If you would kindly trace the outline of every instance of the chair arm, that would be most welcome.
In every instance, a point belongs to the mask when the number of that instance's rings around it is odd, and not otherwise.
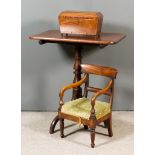
[[[107,87],[105,87],[101,90],[95,93],[91,99],[91,105],[94,106],[95,104],[95,102],[97,97],[106,93],[108,89],[110,89],[112,86],[112,80],[110,80],[110,82],[105,86]]]
[[[63,101],[64,92],[69,89],[77,87],[81,85],[85,82],[86,82],[87,78],[88,78],[88,74],[85,74],[83,78],[79,81],[68,85],[63,87],[60,91],[59,94],[60,100]]]
[[[112,85],[113,81],[111,79],[110,81],[107,85],[106,87],[105,87],[101,90],[100,90],[94,94],[92,98],[91,99],[91,105],[92,107],[90,113],[91,111],[90,118],[91,119],[92,117],[92,119],[96,118],[95,113],[95,107],[94,109],[96,98],[101,95],[106,93],[106,91],[112,87]]]

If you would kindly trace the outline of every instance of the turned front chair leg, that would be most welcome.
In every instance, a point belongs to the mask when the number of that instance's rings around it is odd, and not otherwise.
[[[95,142],[95,128],[93,129],[94,128],[90,128],[90,132],[91,140],[91,146],[93,149],[95,145],[94,140]]]
[[[61,118],[60,121],[60,137],[63,138],[64,138],[64,119]]]
[[[112,118],[111,117],[107,120],[108,124],[107,122],[108,126],[108,129],[109,137],[112,137],[113,136],[112,125]]]

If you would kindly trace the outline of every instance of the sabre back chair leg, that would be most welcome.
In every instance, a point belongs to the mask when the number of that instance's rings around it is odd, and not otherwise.
[[[111,117],[107,120],[108,128],[109,137],[112,137],[113,136],[112,125],[112,118]]]
[[[106,119],[104,122],[104,127],[107,128],[108,128],[108,121]]]
[[[50,126],[50,129],[49,132],[51,134],[55,133],[54,132],[55,127],[59,120],[58,114],[53,120]]]

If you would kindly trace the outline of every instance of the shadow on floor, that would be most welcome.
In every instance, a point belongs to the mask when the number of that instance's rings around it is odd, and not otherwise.
[[[102,137],[106,140],[104,142],[100,143],[95,146],[96,148],[101,146],[106,145],[117,140],[125,138],[127,136],[131,135],[133,132],[133,123],[124,121],[119,119],[114,119],[113,122],[113,131],[114,135],[113,137],[109,137],[106,130],[108,130],[102,125],[98,125],[96,128],[97,131],[96,132],[95,130],[96,136],[99,135],[104,136]],[[85,130],[84,128],[80,128],[80,129],[75,130],[65,135],[66,139],[72,135],[77,133],[78,132],[89,132],[89,130]],[[88,143],[84,144],[79,142],[80,141],[75,141],[75,140],[71,138],[72,139],[68,139],[68,140],[81,145],[89,147],[91,146],[87,145],[91,142],[89,140]],[[97,141],[97,138],[96,139],[95,141]]]
[[[131,121],[127,121],[121,117],[121,119],[120,120],[119,114],[115,114],[113,118],[113,130],[114,136],[112,137],[108,137],[107,130],[102,123],[96,127],[96,135],[102,135],[105,141],[96,145],[95,147],[99,147],[107,144],[112,142],[126,137],[127,136],[131,135],[133,132],[133,122]],[[34,130],[35,132],[39,132],[42,134],[49,134],[48,131],[50,124],[52,119],[50,119],[50,113],[40,113],[39,116],[37,114],[32,116],[30,115],[29,117],[39,117],[36,119],[32,119],[34,118],[29,119],[32,120],[27,122],[22,122],[22,126],[31,129],[29,130]],[[82,145],[89,147],[88,143],[84,144],[78,141],[74,141],[76,140],[71,136],[76,136],[76,133],[83,132],[88,132],[89,135],[89,130],[84,129],[82,126],[80,128],[76,127],[78,125],[75,123],[65,121],[65,127],[64,132],[67,131],[65,135],[66,140],[70,141],[77,144]],[[55,135],[56,137],[60,137],[58,135],[60,130],[59,129],[59,121],[57,125],[56,124],[56,129],[54,134],[51,136]],[[25,116],[27,117],[29,116]],[[97,139],[96,140],[97,142]]]

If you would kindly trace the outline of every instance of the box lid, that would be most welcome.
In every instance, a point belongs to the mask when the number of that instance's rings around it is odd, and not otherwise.
[[[59,16],[60,17],[70,17],[73,18],[71,17],[77,18],[75,17],[82,18],[96,18],[103,17],[102,13],[98,12],[88,11],[64,11],[60,13]]]

